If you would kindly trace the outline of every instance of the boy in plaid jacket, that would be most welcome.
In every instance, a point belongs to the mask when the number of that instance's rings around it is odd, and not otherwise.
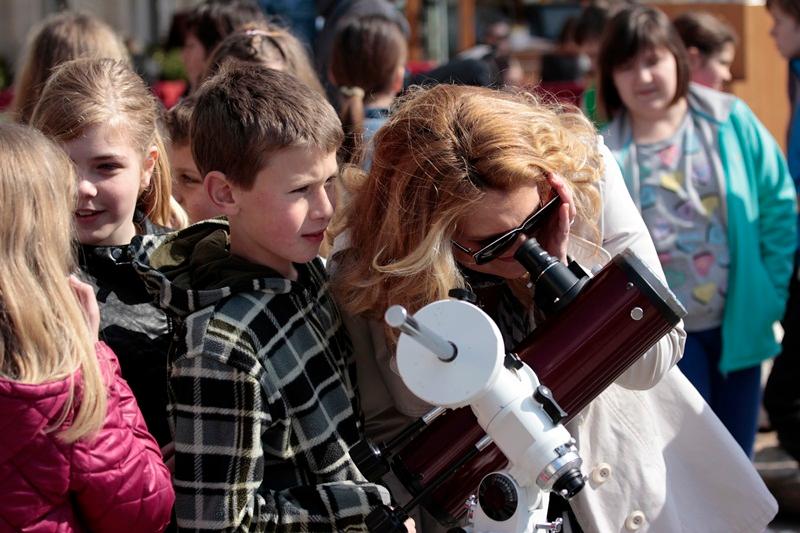
[[[180,531],[364,531],[364,518],[374,507],[391,503],[387,489],[367,482],[348,453],[361,434],[350,342],[330,294],[324,267],[317,255],[333,211],[333,180],[337,172],[336,151],[344,137],[338,118],[328,102],[288,74],[254,66],[224,69],[201,87],[192,119],[192,151],[210,200],[229,219],[209,219],[166,238],[138,268],[148,284],[179,324],[170,370],[170,407],[175,435],[176,520]]]

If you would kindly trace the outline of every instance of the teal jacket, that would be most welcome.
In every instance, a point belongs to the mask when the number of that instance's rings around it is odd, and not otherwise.
[[[731,263],[722,328],[722,353],[719,370],[726,372],[752,367],[777,354],[781,350],[773,334],[773,324],[783,317],[797,241],[797,210],[795,189],[784,157],[775,140],[743,101],[731,95],[692,84],[688,93],[689,113],[708,150],[724,195],[721,199],[723,218],[726,224]],[[628,188],[635,202],[639,205],[639,178],[631,127],[627,114],[622,112],[604,130],[604,139],[620,166]]]

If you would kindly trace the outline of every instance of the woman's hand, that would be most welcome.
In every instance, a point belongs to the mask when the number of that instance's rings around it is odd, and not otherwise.
[[[76,296],[82,310],[90,332],[94,340],[98,340],[100,317],[99,309],[93,287],[86,283],[81,281],[74,275],[69,275],[69,281],[70,285]]]
[[[571,224],[576,216],[576,209],[573,203],[571,191],[562,177],[556,174],[548,173],[547,178],[548,183],[552,188],[562,199],[562,204],[540,235],[539,241],[543,248],[550,254],[565,264],[567,263],[567,251]]]

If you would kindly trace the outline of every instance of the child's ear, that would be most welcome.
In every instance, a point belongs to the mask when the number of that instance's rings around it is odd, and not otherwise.
[[[149,147],[142,166],[142,173],[140,179],[140,191],[146,190],[150,185],[154,170],[159,157],[159,152],[156,144]]]
[[[224,173],[217,171],[212,171],[205,175],[203,185],[208,197],[213,205],[223,214],[228,216],[237,214],[239,209],[233,189],[233,185],[229,181]]]
[[[687,49],[690,69],[694,70],[703,66],[704,56],[700,52],[698,48],[694,46],[688,46]]]
[[[395,70],[391,89],[393,95],[397,95],[403,90],[405,77],[405,68],[404,64],[400,64]]]

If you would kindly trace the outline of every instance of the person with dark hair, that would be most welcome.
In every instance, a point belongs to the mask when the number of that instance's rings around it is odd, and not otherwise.
[[[368,168],[370,163],[369,144],[372,137],[388,117],[390,106],[403,87],[407,49],[406,39],[398,25],[390,19],[380,16],[353,18],[341,27],[335,36],[331,65],[331,75],[339,89],[339,114],[345,133],[345,138],[342,148],[344,160],[358,162]],[[361,152],[362,145],[366,150]]]
[[[395,22],[407,38],[410,33],[410,26],[404,15],[390,0],[318,0],[317,3],[319,15],[324,18],[324,26],[318,35],[314,48],[315,63],[318,75],[322,82],[329,100],[334,106],[338,105],[337,87],[329,78],[330,66],[332,58],[334,38],[341,27],[353,18],[373,16],[383,16]]]
[[[781,446],[796,459],[800,461],[800,389],[797,385],[800,378],[800,363],[797,352],[800,341],[800,281],[797,277],[799,253],[796,257],[795,270],[790,289],[790,297],[783,323],[784,335],[782,342],[782,353],[776,358],[764,391],[764,402],[772,427],[776,430]],[[773,20],[773,26],[770,33],[781,55],[788,61],[789,75],[789,94],[791,110],[787,135],[787,159],[796,190],[800,195],[800,3],[796,0],[767,0],[766,5]],[[776,489],[776,495],[783,505],[781,494],[782,489]]]
[[[688,55],[679,35],[665,14],[652,6],[636,5],[623,8],[610,21],[599,51],[600,99],[611,121],[604,136],[623,172],[629,190],[651,233],[669,285],[688,310],[685,320],[687,343],[680,367],[748,455],[752,454],[760,399],[761,362],[779,353],[772,325],[783,316],[797,238],[795,222],[797,211],[794,188],[780,147],[743,101],[733,96],[691,83]]]
[[[267,23],[266,17],[257,4],[250,0],[206,0],[191,11],[185,20],[182,56],[186,70],[191,91],[196,89],[206,66],[207,59],[219,42],[228,35],[250,23]]]
[[[737,41],[736,33],[727,23],[710,13],[701,11],[692,11],[681,14],[673,20],[673,24],[687,49],[692,81],[721,91],[732,79],[731,68],[735,54]]]
[[[479,44],[461,52],[456,56],[455,61],[471,59],[482,61],[487,65],[491,76],[490,83],[473,83],[470,85],[477,85],[498,87],[509,86],[518,86],[522,84],[523,73],[519,61],[513,56],[510,44],[511,26],[510,20],[500,12],[496,12],[487,17],[482,26],[479,36]]]
[[[609,6],[604,2],[599,1],[585,6],[572,25],[572,38],[581,54],[588,59],[589,66],[586,74],[590,81],[582,95],[581,108],[597,127],[602,127],[607,120],[598,109],[597,100],[597,91],[595,82],[598,52],[604,28],[611,16]]]

